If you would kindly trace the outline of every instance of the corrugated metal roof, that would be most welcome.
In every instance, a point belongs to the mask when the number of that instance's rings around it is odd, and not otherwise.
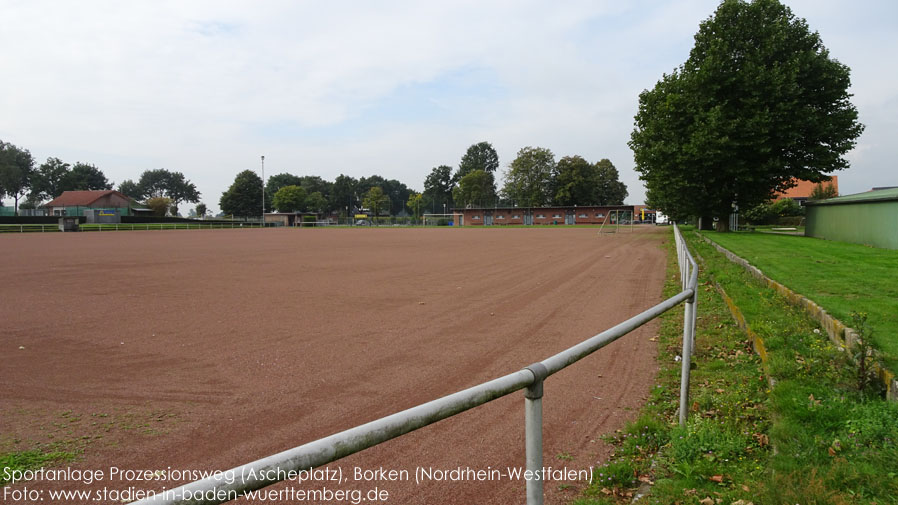
[[[886,189],[870,191],[849,195],[842,196],[820,201],[807,202],[806,205],[831,205],[855,203],[873,202],[878,201],[891,201],[898,200],[898,188]]]

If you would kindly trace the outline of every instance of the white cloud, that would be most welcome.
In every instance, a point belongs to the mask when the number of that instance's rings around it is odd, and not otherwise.
[[[258,168],[260,154],[266,154],[266,173],[288,171],[332,178],[342,172],[358,177],[378,173],[420,189],[431,166],[457,163],[469,144],[486,139],[495,145],[504,165],[526,144],[551,148],[559,156],[578,153],[592,160],[607,156],[617,165],[635,203],[644,198],[627,144],[639,92],[686,59],[698,23],[713,13],[717,0],[624,3],[587,1],[568,2],[291,2],[162,1],[158,2],[40,1],[6,2],[0,42],[4,77],[0,82],[0,138],[30,149],[39,161],[49,156],[97,163],[114,181],[138,177],[142,170],[162,167],[183,171],[201,190],[211,208],[239,170]],[[863,9],[847,2],[801,0],[792,7],[821,33],[835,56],[853,68],[855,100],[869,129],[852,158],[856,165],[840,179],[843,189],[852,187],[851,179],[889,183],[895,127],[895,37],[885,21],[894,10],[888,2],[871,2]]]

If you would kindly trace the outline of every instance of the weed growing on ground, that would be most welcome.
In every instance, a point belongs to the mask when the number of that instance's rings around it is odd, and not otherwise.
[[[8,482],[5,476],[13,474],[17,472],[28,470],[37,469],[47,465],[71,460],[75,458],[76,454],[72,452],[59,451],[43,449],[35,449],[31,450],[0,454],[0,469],[8,469],[8,471],[0,471],[0,486],[5,486]]]
[[[617,448],[611,462],[597,469],[595,480],[574,505],[619,504],[630,502],[640,484],[647,493],[638,503],[677,504],[789,504],[898,503],[898,404],[885,402],[869,386],[858,391],[858,369],[847,353],[832,345],[818,326],[773,291],[760,284],[713,249],[687,232],[690,250],[703,259],[700,275],[699,308],[687,427],[677,427],[679,364],[673,358],[679,354],[682,331],[682,310],[674,309],[663,317],[659,338],[660,373],[640,418],[610,438]],[[714,282],[722,286],[742,312],[750,328],[763,339],[769,354],[765,364],[753,353],[746,334],[736,327],[724,302],[715,289]],[[675,264],[669,264],[665,298],[679,292],[678,275]]]

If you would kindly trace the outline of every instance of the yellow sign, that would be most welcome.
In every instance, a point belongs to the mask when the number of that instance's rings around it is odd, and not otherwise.
[[[357,219],[365,219],[369,216],[366,214],[356,214],[354,217]]]

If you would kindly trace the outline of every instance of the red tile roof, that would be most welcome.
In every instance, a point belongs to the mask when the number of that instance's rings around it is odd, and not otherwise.
[[[80,190],[78,191],[66,191],[56,198],[44,205],[46,207],[90,206],[99,199],[110,194],[116,194],[126,200],[130,200],[126,195],[114,190]]]
[[[805,180],[796,180],[797,185],[783,192],[778,192],[773,199],[790,198],[808,198],[811,194],[818,183]],[[822,183],[826,186],[832,184],[838,193],[838,176],[830,176],[830,180]]]

